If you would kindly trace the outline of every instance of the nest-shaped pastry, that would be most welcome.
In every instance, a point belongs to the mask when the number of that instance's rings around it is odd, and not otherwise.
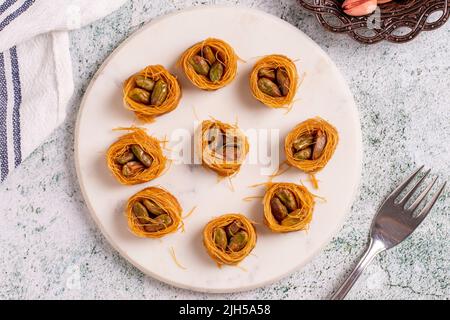
[[[253,96],[258,100],[267,106],[273,108],[278,108],[289,107],[293,103],[298,87],[298,74],[297,69],[293,61],[284,55],[268,55],[257,61],[250,75],[250,86]]]
[[[244,259],[252,251],[256,244],[257,236],[256,231],[251,221],[242,214],[234,213],[230,213],[221,216],[210,221],[205,227],[203,231],[203,242],[209,256],[219,265],[236,265]]]
[[[157,187],[149,187],[133,195],[128,201],[126,207],[126,215],[129,228],[136,236],[147,238],[159,238],[164,236],[177,230],[182,220],[181,216],[182,212],[182,208],[177,200],[172,194],[165,190]]]
[[[204,120],[201,124],[198,142],[198,151],[202,153],[200,155],[203,166],[212,170],[222,177],[229,177],[234,175],[238,172],[248,153],[249,149],[249,145],[248,140],[244,133],[235,125],[224,123],[217,120]]]
[[[121,137],[109,147],[106,157],[108,166],[115,177],[121,184],[128,185],[134,185],[150,181],[161,175],[165,169],[167,160],[160,145],[162,143],[155,138],[147,135],[143,129],[135,127],[129,128],[121,128],[117,129],[131,132]],[[134,153],[141,152],[138,156]]]
[[[185,51],[180,58],[179,63],[186,76],[193,85],[203,90],[211,91],[219,89],[224,87],[233,81],[237,73],[237,62],[238,58],[233,49],[230,45],[222,40],[213,38],[209,38],[194,45]],[[211,73],[213,70],[221,72],[219,77],[218,72],[215,73],[215,78],[211,77]],[[197,64],[200,69],[197,69]]]
[[[143,122],[153,122],[154,118],[174,110],[178,106],[182,93],[181,88],[176,77],[173,75],[161,65],[152,65],[147,67],[130,77],[124,82],[123,89],[123,98],[125,106],[129,109],[135,112],[136,117]],[[132,98],[131,95],[135,89],[141,90],[140,92],[144,95],[145,99],[138,101]],[[166,97],[158,99],[155,91],[159,81],[162,82],[158,92],[160,97]],[[145,81],[149,82],[146,85]],[[142,83],[136,80],[142,81]]]
[[[282,233],[303,230],[307,229],[312,219],[314,206],[315,203],[313,195],[303,186],[297,185],[293,183],[272,183],[268,188],[263,199],[264,215],[264,222],[272,231]]]
[[[307,173],[314,173],[324,168],[332,156],[335,150],[339,140],[336,128],[320,117],[316,117],[305,121],[297,125],[285,138],[285,153],[288,164],[297,168]]]

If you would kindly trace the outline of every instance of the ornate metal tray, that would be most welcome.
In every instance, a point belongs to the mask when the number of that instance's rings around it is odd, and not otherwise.
[[[357,41],[366,44],[372,44],[385,40],[396,43],[401,43],[409,41],[413,39],[423,30],[427,31],[436,29],[441,26],[448,20],[450,13],[450,0],[398,0],[379,5],[376,12],[371,15],[362,17],[352,17],[345,14],[341,8],[342,0],[299,0],[299,3],[306,9],[314,13],[321,24],[328,30],[334,32],[347,34]]]

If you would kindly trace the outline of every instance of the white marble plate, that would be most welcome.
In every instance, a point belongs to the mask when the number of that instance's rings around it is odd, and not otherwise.
[[[153,21],[134,34],[113,53],[96,74],[86,93],[79,113],[75,144],[77,173],[85,199],[95,221],[111,244],[131,263],[148,275],[178,287],[207,292],[230,292],[246,290],[268,284],[298,269],[309,261],[326,245],[341,226],[354,198],[359,183],[362,151],[359,117],[351,94],[343,78],[329,57],[310,39],[296,28],[278,18],[258,11],[242,8],[212,6],[179,12]],[[321,116],[336,126],[340,135],[340,141],[334,156],[325,169],[318,174],[320,189],[313,192],[326,198],[326,202],[318,202],[309,231],[286,234],[272,234],[262,223],[262,205],[260,200],[242,201],[244,197],[264,194],[264,187],[248,188],[252,184],[267,181],[267,177],[261,174],[264,163],[244,163],[240,173],[233,179],[234,193],[230,188],[228,181],[218,182],[216,176],[199,165],[173,164],[163,176],[147,184],[129,187],[118,184],[106,168],[105,155],[107,148],[123,133],[111,131],[113,128],[137,124],[134,115],[123,107],[121,96],[122,80],[149,64],[162,64],[178,76],[183,88],[183,97],[179,106],[175,111],[158,118],[155,123],[146,126],[149,133],[161,138],[171,137],[170,146],[175,146],[176,135],[184,131],[193,134],[196,116],[202,120],[212,116],[223,121],[233,123],[238,119],[239,125],[244,131],[251,129],[264,133],[268,128],[280,134],[272,140],[282,142],[288,131],[298,123],[310,117]],[[124,205],[127,199],[136,192],[150,185],[160,185],[172,192],[179,200],[186,213],[196,205],[195,213],[185,220],[185,231],[167,236],[160,240],[137,238],[128,230],[124,215]],[[215,92],[204,92],[193,87],[175,65],[180,54],[191,45],[207,37],[218,37],[230,43],[242,59],[237,77],[230,86]],[[228,212],[242,212],[257,223],[258,241],[253,253],[240,264],[242,268],[226,267],[219,269],[206,253],[202,244],[201,234],[203,227],[212,217]],[[297,100],[291,112],[269,109],[252,98],[249,90],[248,75],[256,58],[273,53],[281,53],[295,59],[300,73],[305,78],[297,94]],[[306,175],[292,169],[275,181],[304,182],[310,188]],[[187,269],[182,269],[175,264],[170,254],[170,248],[174,249],[178,260]],[[280,144],[281,162],[285,158]],[[276,159],[277,151],[271,157]]]

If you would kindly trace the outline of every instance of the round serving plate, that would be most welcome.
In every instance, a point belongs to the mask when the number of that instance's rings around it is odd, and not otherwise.
[[[362,147],[359,117],[352,95],[343,78],[331,60],[315,43],[299,30],[274,16],[248,8],[213,6],[186,10],[157,19],[146,25],[118,47],[104,63],[91,82],[82,102],[77,123],[75,145],[75,158],[78,177],[84,197],[94,220],[113,247],[124,257],[144,273],[174,286],[207,292],[233,292],[251,289],[268,284],[298,269],[312,259],[331,239],[341,226],[352,203],[359,183]],[[106,168],[105,151],[124,132],[112,131],[116,127],[143,126],[151,134],[161,139],[169,139],[166,155],[173,159],[181,137],[189,139],[200,121],[211,117],[230,123],[238,122],[241,129],[248,134],[256,133],[257,141],[250,139],[250,154],[239,174],[232,179],[232,189],[228,180],[218,181],[217,176],[200,165],[175,161],[165,174],[151,182],[135,186],[121,186]],[[309,231],[284,234],[272,233],[264,226],[262,200],[244,201],[245,196],[263,196],[265,186],[250,188],[255,184],[268,181],[268,173],[273,171],[267,161],[284,160],[283,145],[284,137],[297,123],[314,116],[320,116],[335,125],[340,134],[340,142],[333,157],[325,169],[317,174],[321,189],[312,191],[327,200],[317,202]],[[159,118],[153,123],[145,125],[136,121],[133,113],[125,109],[122,103],[122,82],[130,75],[151,64],[162,64],[177,76],[183,89],[183,97],[177,109]],[[186,229],[159,239],[145,239],[136,237],[128,230],[124,212],[125,203],[130,196],[148,186],[162,186],[175,195],[186,213],[196,206],[194,213],[184,220]],[[241,59],[237,76],[231,85],[214,92],[201,91],[190,84],[177,66],[177,61],[182,52],[193,44],[209,37],[221,38],[231,44]],[[253,64],[259,57],[274,53],[284,54],[295,60],[303,80],[291,111],[269,109],[251,97],[248,79]],[[208,256],[202,244],[202,229],[214,217],[231,212],[241,212],[255,222],[258,236],[255,250],[237,267],[218,267]],[[292,168],[274,181],[297,182],[302,181],[310,188],[306,175]],[[176,264],[171,253],[172,249],[183,268]],[[273,149],[270,158],[266,157],[268,145]],[[185,147],[191,147],[192,142],[187,141]],[[263,142],[268,135],[271,143]]]

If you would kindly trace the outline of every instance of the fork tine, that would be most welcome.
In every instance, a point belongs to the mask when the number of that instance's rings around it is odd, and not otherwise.
[[[408,209],[411,212],[415,211],[420,204],[425,198],[431,189],[434,185],[438,178],[439,177],[435,177],[431,183],[424,189],[418,197]]]
[[[425,173],[422,177],[413,187],[403,198],[399,203],[400,204],[404,206],[406,205],[406,203],[411,197],[420,185],[421,185],[423,181],[428,175],[430,173],[431,169],[425,172]]]
[[[390,194],[388,198],[394,200],[398,197],[398,196],[404,189],[416,176],[423,168],[424,167],[423,165],[420,167],[414,172],[405,180]]]
[[[436,202],[443,191],[446,185],[446,181],[440,188],[438,192],[435,194],[431,200],[415,219],[416,221],[416,226],[418,226],[426,217],[429,213]]]

